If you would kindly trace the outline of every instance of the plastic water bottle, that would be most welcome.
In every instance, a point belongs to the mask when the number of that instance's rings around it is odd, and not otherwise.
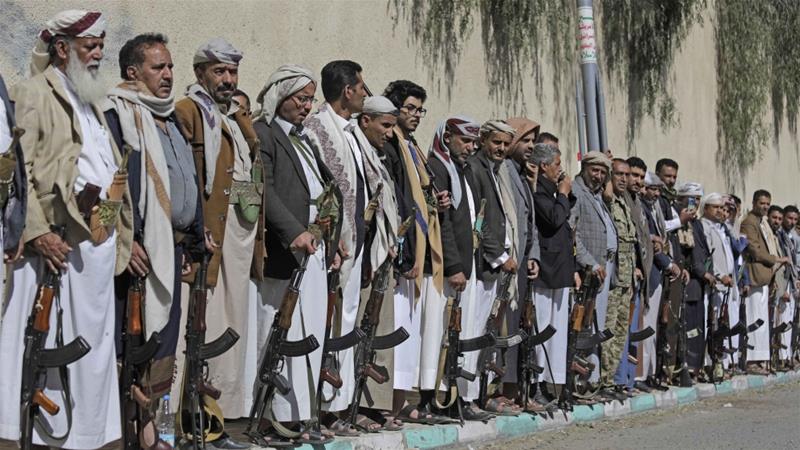
[[[156,425],[160,439],[174,448],[175,446],[175,421],[174,417],[171,413],[170,404],[170,397],[167,393],[162,399],[160,407],[157,414]]]

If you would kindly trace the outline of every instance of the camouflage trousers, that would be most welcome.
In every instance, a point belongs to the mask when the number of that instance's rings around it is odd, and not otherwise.
[[[605,325],[607,329],[613,333],[613,337],[602,344],[601,361],[601,384],[604,386],[612,386],[614,383],[614,376],[620,363],[629,329],[629,322],[630,306],[633,292],[631,287],[623,287],[617,286],[611,290],[609,294],[607,312]]]

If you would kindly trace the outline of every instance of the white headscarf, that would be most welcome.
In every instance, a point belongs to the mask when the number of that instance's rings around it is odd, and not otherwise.
[[[276,71],[271,74],[257,98],[257,102],[261,105],[259,111],[255,114],[254,121],[263,120],[269,124],[275,115],[276,110],[283,100],[306,87],[310,83],[316,83],[312,73],[308,68],[299,65],[287,64],[279,67]]]
[[[211,62],[216,63],[222,63],[238,65],[243,56],[243,54],[225,39],[220,37],[216,37],[211,39],[200,46],[195,53],[193,60],[194,65]]]

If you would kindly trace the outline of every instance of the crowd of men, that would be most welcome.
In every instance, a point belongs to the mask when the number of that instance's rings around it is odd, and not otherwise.
[[[193,58],[194,84],[175,94],[170,48],[166,36],[149,32],[129,39],[119,53],[120,83],[110,91],[100,82],[106,19],[98,12],[70,10],[54,16],[38,36],[29,77],[9,90],[0,82],[4,120],[0,124],[0,191],[5,286],[0,333],[0,438],[60,448],[93,449],[122,438],[125,448],[170,448],[152,429],[158,401],[170,391],[180,437],[196,444],[198,432],[214,448],[247,448],[224,431],[224,419],[248,418],[251,442],[277,447],[326,443],[334,437],[402,429],[405,423],[441,424],[528,412],[544,414],[579,403],[622,401],[635,393],[695,382],[717,382],[743,371],[760,374],[793,368],[797,361],[796,304],[800,255],[797,208],[772,206],[770,192],[758,190],[746,215],[737,196],[706,192],[698,182],[678,182],[678,162],[664,158],[649,169],[645,161],[596,151],[583,154],[577,177],[565,176],[557,137],[526,117],[478,122],[462,114],[442,119],[427,151],[414,135],[425,115],[426,89],[408,80],[391,81],[380,96],[370,94],[361,65],[342,59],[325,64],[319,78],[305,66],[284,64],[268,77],[251,113],[250,97],[236,88],[243,54],[221,37],[201,44]],[[57,349],[76,339],[90,349],[65,366],[31,370],[32,331],[45,329],[45,348]],[[157,349],[139,366],[127,364],[132,292],[140,292],[143,337],[157,333]],[[210,339],[231,332],[236,344],[220,354],[201,356],[202,381],[190,377],[198,357],[189,338],[200,322]],[[57,298],[43,329],[33,318],[43,307],[42,292],[50,286]],[[200,410],[192,410],[187,392],[200,391]],[[26,435],[27,410],[37,419],[32,435]],[[201,292],[205,317],[196,317],[196,293]],[[128,411],[128,399],[135,390],[135,412]],[[121,384],[135,370],[136,385]],[[325,102],[314,109],[319,87]]]

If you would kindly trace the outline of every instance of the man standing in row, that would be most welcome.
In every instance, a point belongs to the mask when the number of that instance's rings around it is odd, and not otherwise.
[[[262,206],[262,183],[260,157],[255,151],[255,134],[249,117],[232,98],[238,83],[238,69],[242,54],[223,38],[214,38],[201,45],[193,57],[193,65],[196,82],[187,88],[187,97],[177,102],[175,112],[187,140],[191,143],[202,202],[205,226],[214,251],[208,265],[207,280],[209,291],[207,316],[216,319],[208,321],[207,336],[217,337],[229,326],[241,336],[233,348],[209,362],[209,377],[221,392],[220,406],[226,416],[236,418],[248,415],[254,373],[246,369],[257,355],[247,353],[249,339],[256,337],[248,320],[255,315],[256,303],[255,289],[250,288],[250,278],[261,279],[264,250],[261,229],[263,225]]]
[[[11,94],[16,103],[18,125],[26,130],[21,144],[25,153],[30,199],[23,239],[32,251],[14,270],[14,290],[3,318],[4,327],[0,345],[0,357],[4,361],[0,375],[3,380],[0,398],[0,438],[19,439],[20,385],[24,327],[37,293],[37,287],[47,271],[61,271],[60,301],[64,314],[53,314],[47,346],[53,346],[59,328],[66,343],[81,335],[91,347],[90,352],[69,367],[68,386],[63,386],[58,376],[50,376],[44,393],[59,406],[62,412],[54,417],[47,417],[52,429],[46,432],[34,431],[34,444],[79,449],[98,448],[120,437],[120,412],[114,340],[107,337],[114,335],[114,275],[124,270],[130,257],[131,235],[131,203],[123,182],[114,178],[123,158],[106,131],[105,118],[95,103],[105,97],[105,86],[98,80],[105,33],[105,18],[98,12],[70,10],[57,14],[40,33],[31,66],[33,77],[14,87]],[[90,204],[97,209],[80,211],[76,197],[91,191],[98,192]],[[71,413],[72,427],[67,436],[69,420],[65,411]],[[63,227],[64,232],[54,231],[54,227]],[[108,197],[112,187],[116,198]],[[57,326],[56,317],[62,318]]]

